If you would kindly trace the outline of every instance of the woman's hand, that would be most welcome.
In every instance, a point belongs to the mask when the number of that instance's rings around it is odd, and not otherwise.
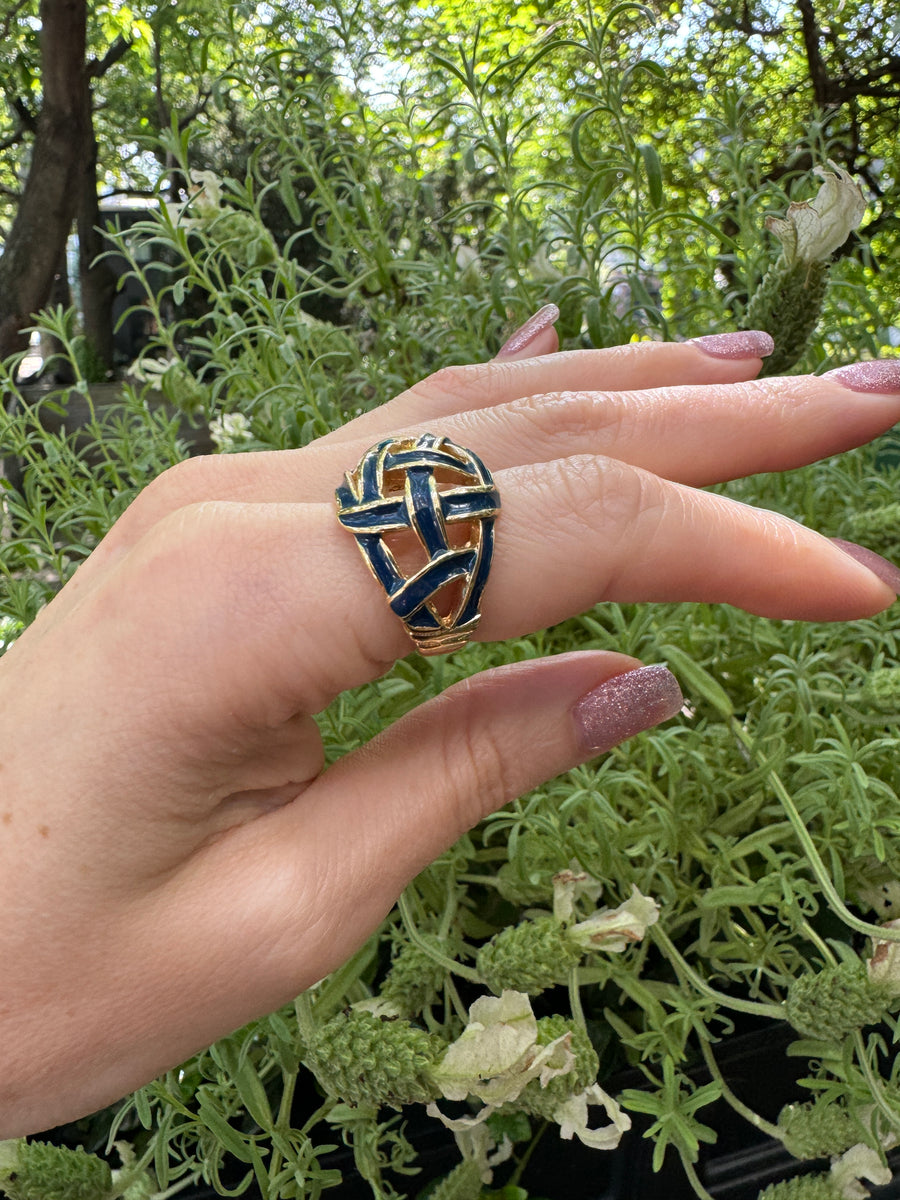
[[[412,877],[481,817],[518,795],[677,711],[681,697],[669,672],[617,654],[585,652],[505,666],[451,687],[324,772],[321,740],[312,717],[342,691],[379,676],[412,646],[336,515],[333,490],[371,444],[390,433],[430,431],[472,448],[493,472],[504,503],[478,637],[493,641],[527,634],[604,601],[695,600],[726,602],[770,617],[848,621],[885,609],[900,586],[900,571],[780,517],[694,489],[755,471],[784,470],[868,440],[900,419],[900,372],[884,363],[816,378],[754,380],[765,335],[554,354],[555,336],[545,321],[506,356],[484,365],[448,368],[302,451],[190,459],[153,482],[0,664],[0,1038],[0,1137],[47,1128],[109,1103],[223,1034],[284,1002],[342,963],[370,934]]]

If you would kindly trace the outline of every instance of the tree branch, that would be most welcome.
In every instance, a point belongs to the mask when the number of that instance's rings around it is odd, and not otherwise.
[[[201,94],[197,102],[186,114],[179,118],[178,125],[179,132],[183,132],[195,119],[206,111],[212,96],[212,91]]]
[[[28,107],[23,99],[16,97],[11,102],[11,107],[19,121],[21,130],[26,130],[32,133],[36,132],[37,126],[37,118]]]
[[[800,14],[803,38],[809,73],[816,105],[823,109],[834,102],[832,94],[832,82],[829,77],[821,53],[821,34],[812,0],[796,0],[796,7]]]
[[[127,52],[134,42],[120,35],[108,49],[102,59],[92,59],[87,65],[87,74],[89,78],[95,79],[102,78]]]

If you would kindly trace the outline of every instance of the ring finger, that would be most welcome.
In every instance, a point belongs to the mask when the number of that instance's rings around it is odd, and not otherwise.
[[[514,467],[496,474],[504,508],[498,522],[493,570],[483,601],[479,641],[512,638],[551,625],[604,600],[726,602],[765,616],[814,620],[856,619],[880,611],[895,599],[890,587],[826,538],[779,515],[686,487],[610,458],[582,455]],[[333,504],[237,504],[213,501],[185,509],[160,523],[121,566],[136,574],[131,591],[150,645],[160,645],[152,632],[162,613],[192,649],[189,656],[174,642],[167,643],[176,707],[180,673],[189,668],[193,682],[189,695],[210,695],[240,722],[279,721],[298,711],[318,712],[340,691],[376,677],[413,646],[360,556],[352,538],[338,523]],[[215,689],[197,686],[206,673],[217,680]],[[177,538],[165,526],[177,520]]]

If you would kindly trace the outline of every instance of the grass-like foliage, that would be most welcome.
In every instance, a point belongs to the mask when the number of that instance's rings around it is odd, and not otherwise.
[[[466,1008],[493,987],[531,993],[538,1045],[572,1055],[546,1096],[533,1080],[507,1097],[478,1133],[458,1134],[463,1163],[430,1195],[478,1200],[492,1169],[504,1196],[526,1197],[528,1149],[547,1119],[564,1129],[561,1106],[595,1084],[616,1091],[627,1068],[645,1079],[617,1097],[627,1112],[650,1114],[655,1166],[677,1155],[702,1198],[697,1156],[713,1137],[707,1107],[724,1101],[801,1157],[835,1156],[862,1142],[877,1164],[882,1147],[900,1144],[900,1072],[891,986],[869,980],[865,965],[882,919],[900,914],[900,655],[891,613],[846,627],[767,621],[724,606],[605,604],[550,631],[501,645],[472,645],[447,660],[405,659],[380,681],[339,699],[319,719],[332,761],[453,681],[499,663],[576,649],[611,648],[672,667],[688,696],[682,717],[556,780],[486,820],[410,885],[397,909],[351,962],[286,1009],[235,1034],[128,1099],[103,1132],[135,1147],[117,1195],[170,1196],[197,1179],[235,1196],[255,1187],[265,1199],[319,1196],[342,1183],[335,1147],[346,1144],[374,1197],[418,1196],[426,1183],[405,1118],[442,1095],[441,1058],[466,1025]],[[379,96],[306,74],[279,58],[260,62],[254,153],[241,180],[200,176],[186,206],[162,205],[121,242],[146,290],[158,332],[112,406],[97,404],[71,314],[45,313],[41,322],[76,375],[74,385],[28,404],[14,384],[15,362],[3,366],[2,453],[18,483],[4,485],[0,558],[0,650],[14,639],[83,560],[141,487],[188,452],[188,419],[211,425],[219,452],[299,447],[448,362],[471,362],[493,355],[507,332],[548,299],[559,304],[565,346],[608,346],[639,338],[677,338],[737,326],[777,249],[763,232],[763,216],[787,200],[757,178],[758,145],[743,138],[744,106],[732,95],[705,119],[703,170],[727,203],[721,211],[700,179],[696,198],[671,195],[653,136],[641,126],[641,97],[666,79],[639,51],[637,6],[620,4],[606,24],[586,20],[502,60],[481,58],[477,38],[434,62],[444,88],[434,102],[408,81]],[[898,555],[898,457],[885,442],[791,474],[736,482],[728,494]],[[717,1065],[723,1041],[746,1022],[790,1022],[810,1099],[776,1121],[755,1115],[732,1091]],[[878,301],[864,260],[835,265],[819,330],[798,366],[806,369],[880,351]],[[659,917],[628,945],[580,941],[576,926],[629,901],[636,891],[659,904]],[[537,95],[551,58],[571,63],[571,90],[559,112],[517,106],[523,87]],[[590,877],[565,905],[556,876],[569,870]],[[168,147],[189,177],[193,146],[176,132]],[[87,406],[87,423],[72,429],[73,396]],[[498,1146],[514,1152],[506,1166],[493,1161]]]

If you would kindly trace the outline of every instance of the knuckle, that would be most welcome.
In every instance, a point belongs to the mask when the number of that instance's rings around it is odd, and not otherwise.
[[[582,526],[584,532],[594,536],[599,532],[608,535],[630,528],[645,508],[648,500],[645,473],[611,458],[601,456],[578,455],[551,463],[553,493],[567,523]]]
[[[185,459],[171,466],[148,485],[140,495],[158,503],[167,503],[170,507],[201,499],[208,491],[213,480],[217,476],[221,460],[211,455],[204,455]]]
[[[218,462],[213,456],[201,456],[181,461],[168,468],[148,484],[133,501],[121,520],[128,525],[130,532],[145,530],[175,509],[199,500],[208,493],[217,474]]]
[[[453,398],[457,409],[490,406],[498,392],[498,380],[503,375],[504,367],[491,363],[463,365],[448,365],[441,368],[411,390],[427,397]]]
[[[552,437],[556,447],[564,446],[568,442],[576,446],[592,443],[601,434],[605,440],[616,439],[627,413],[625,399],[621,393],[588,391],[562,391],[544,395],[530,396],[512,404],[511,409],[531,424],[540,435]]]

